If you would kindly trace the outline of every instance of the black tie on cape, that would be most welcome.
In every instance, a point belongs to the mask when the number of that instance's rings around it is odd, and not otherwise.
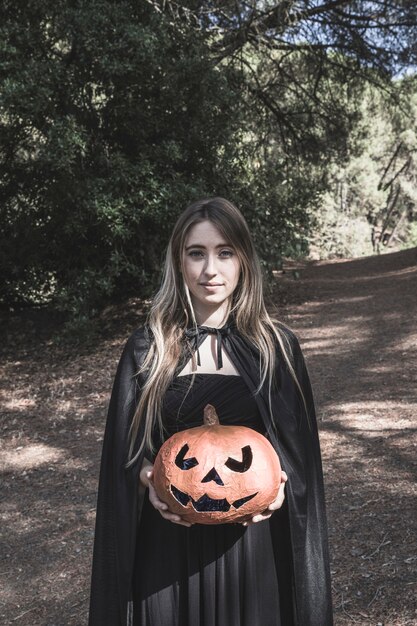
[[[201,364],[198,346],[200,335],[204,338],[209,334],[217,334],[217,368],[220,369],[223,367],[222,356],[222,338],[230,334],[235,326],[235,322],[232,321],[220,328],[215,328],[206,326],[198,325],[195,327],[188,328],[185,332],[187,338],[194,340],[194,344],[197,351],[197,363],[200,367]]]

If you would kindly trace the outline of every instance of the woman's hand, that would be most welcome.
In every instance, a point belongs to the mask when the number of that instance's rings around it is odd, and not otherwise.
[[[273,512],[281,507],[284,501],[285,497],[284,490],[286,481],[288,480],[287,474],[284,472],[282,472],[281,479],[281,484],[279,488],[277,497],[268,507],[268,508],[261,513],[253,516],[251,520],[242,523],[243,526],[247,526],[253,523],[256,523],[270,518]]]
[[[183,520],[180,516],[170,511],[168,505],[157,496],[153,483],[153,465],[148,462],[145,463],[140,471],[139,478],[143,486],[149,488],[149,500],[156,510],[158,510],[163,518],[178,524],[189,527],[192,524]]]

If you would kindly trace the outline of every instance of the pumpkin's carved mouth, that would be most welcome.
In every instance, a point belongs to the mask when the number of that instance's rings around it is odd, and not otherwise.
[[[227,512],[232,505],[236,509],[237,509],[257,495],[257,492],[253,494],[240,499],[236,500],[231,504],[225,499],[212,499],[206,493],[196,501],[192,497],[176,488],[174,485],[171,485],[171,492],[178,502],[184,506],[185,506],[191,501],[193,508],[198,512],[214,511]]]

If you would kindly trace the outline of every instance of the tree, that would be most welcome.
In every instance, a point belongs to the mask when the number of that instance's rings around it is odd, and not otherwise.
[[[304,110],[312,125],[323,123],[331,128],[339,128],[341,110],[326,93],[329,87],[329,77],[338,76],[338,86],[368,82],[389,93],[395,101],[398,91],[392,87],[391,78],[412,66],[417,66],[417,7],[414,2],[399,0],[356,1],[348,0],[279,0],[223,1],[213,0],[209,3],[196,1],[147,0],[156,11],[168,14],[175,23],[189,22],[198,32],[203,31],[211,35],[209,41],[213,62],[236,66],[248,65],[248,59],[254,58],[258,67],[259,61],[274,68],[265,82],[249,71],[247,86],[259,108],[263,108],[271,114],[280,133],[283,145],[290,146],[290,153],[294,153],[294,144],[301,142],[300,151],[304,155],[305,145],[304,134],[308,128],[302,127],[302,132],[294,125],[293,112],[287,113],[280,103],[281,96],[291,91],[304,105]]]
[[[390,98],[370,84],[364,85],[345,106],[357,111],[357,118],[349,133],[344,161],[331,160],[327,169],[328,191],[324,194],[320,213],[317,217],[316,235],[312,238],[315,246],[321,249],[324,256],[357,256],[378,251],[395,239],[405,239],[408,224],[412,222],[417,213],[416,179],[417,175],[417,107],[417,94],[415,79],[403,79],[395,82],[400,105],[394,105]]]
[[[52,302],[66,310],[88,314],[108,299],[133,292],[142,296],[151,294],[159,277],[163,249],[176,216],[189,202],[201,196],[222,195],[238,203],[253,230],[267,278],[279,264],[282,255],[306,252],[311,229],[324,193],[332,183],[328,167],[345,163],[352,130],[362,111],[349,105],[349,97],[366,83],[386,92],[386,102],[401,102],[400,90],[393,84],[392,75],[414,60],[415,8],[413,3],[323,1],[197,2],[92,0],[88,3],[39,0],[16,5],[7,0],[0,7],[1,58],[0,63],[0,259],[3,280],[0,287],[0,304]],[[411,142],[405,137],[381,185],[392,179],[390,205],[399,206],[394,186],[412,176],[413,164],[401,169]]]
[[[240,125],[239,100],[228,85],[233,69],[220,71],[208,60],[203,36],[174,27],[145,3],[98,0],[81,4],[40,0],[22,5],[3,3],[0,18],[3,46],[0,79],[2,85],[0,102],[1,224],[1,252],[2,280],[0,297],[3,302],[37,303],[54,299],[66,310],[93,309],[103,298],[130,288],[145,295],[152,289],[161,263],[162,248],[176,212],[194,197],[226,188],[231,177],[238,174],[238,150],[233,136]]]

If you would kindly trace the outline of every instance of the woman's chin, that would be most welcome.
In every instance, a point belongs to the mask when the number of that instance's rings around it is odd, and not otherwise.
[[[226,300],[226,298],[217,296],[216,298],[213,294],[213,296],[208,296],[200,301],[203,302],[207,303],[211,305],[215,305],[219,306],[223,304]]]

